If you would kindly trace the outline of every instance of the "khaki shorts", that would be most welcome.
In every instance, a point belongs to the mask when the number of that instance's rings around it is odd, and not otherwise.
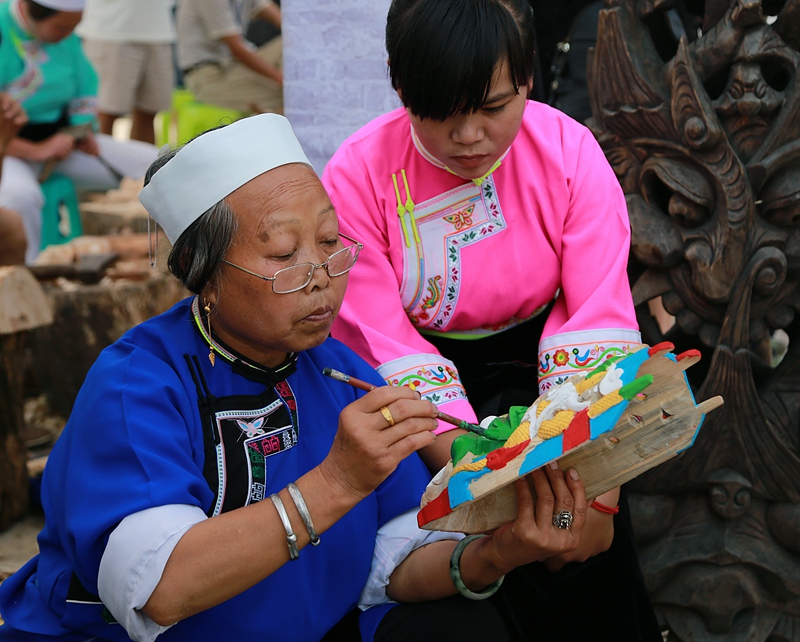
[[[223,65],[209,64],[201,66],[185,74],[184,81],[187,87],[198,101],[229,109],[250,113],[256,109],[261,112],[283,113],[283,92],[278,83],[259,74],[238,62],[234,61]],[[282,40],[279,35],[257,50],[258,55],[276,67],[282,70]]]
[[[169,109],[175,81],[172,44],[138,43],[123,43],[85,40],[83,44],[84,51],[98,73],[100,82],[99,86],[98,107],[99,112],[112,115],[123,115],[131,113],[134,108],[143,112],[154,113]]]

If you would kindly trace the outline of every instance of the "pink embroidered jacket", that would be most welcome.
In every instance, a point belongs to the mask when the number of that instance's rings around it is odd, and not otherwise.
[[[423,395],[455,416],[472,421],[476,419],[452,362],[442,357],[423,335],[436,332],[457,338],[496,333],[535,316],[557,296],[539,345],[539,384],[541,392],[578,371],[592,369],[601,361],[640,342],[626,270],[630,233],[625,198],[613,172],[588,128],[544,104],[528,101],[520,132],[497,169],[479,182],[453,176],[421,146],[402,107],[373,121],[346,140],[325,168],[322,180],[339,215],[342,231],[365,244],[357,265],[350,273],[348,290],[332,333],[371,363],[390,384],[405,385],[413,381]]]

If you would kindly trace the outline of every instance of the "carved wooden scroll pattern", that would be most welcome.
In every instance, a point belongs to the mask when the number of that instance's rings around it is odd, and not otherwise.
[[[800,160],[800,0],[607,0],[601,14],[597,45],[589,62],[593,118],[588,122],[606,151],[626,194],[632,226],[631,281],[645,343],[669,340],[680,350],[699,347],[706,358],[688,374],[699,398],[723,395],[726,404],[709,415],[692,449],[632,482],[632,501],[643,569],[654,601],[673,641],[796,642],[800,639],[800,318]],[[665,333],[649,311],[649,302],[660,299],[676,323]],[[774,367],[771,337],[780,328],[790,339],[787,355]]]

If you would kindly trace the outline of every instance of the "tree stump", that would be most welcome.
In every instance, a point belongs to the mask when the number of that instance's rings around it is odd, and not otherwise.
[[[53,320],[50,304],[41,286],[28,269],[20,266],[0,267],[0,469],[3,473],[0,477],[0,532],[27,513],[28,505],[28,483],[26,463],[26,452],[20,437],[24,424],[24,406],[23,389],[25,364],[24,353],[28,332],[32,329],[51,324]]]

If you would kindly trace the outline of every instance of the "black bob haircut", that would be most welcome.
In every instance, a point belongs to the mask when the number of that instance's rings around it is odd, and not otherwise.
[[[441,121],[459,113],[470,113],[482,107],[488,95],[495,71],[503,61],[507,61],[512,83],[517,90],[527,84],[533,76],[534,44],[533,11],[527,0],[393,0],[387,16],[386,41],[392,87],[401,93],[402,102],[416,117]]]
[[[41,5],[32,0],[25,0],[28,12],[31,18],[34,22],[38,22],[58,13],[58,11]]]

